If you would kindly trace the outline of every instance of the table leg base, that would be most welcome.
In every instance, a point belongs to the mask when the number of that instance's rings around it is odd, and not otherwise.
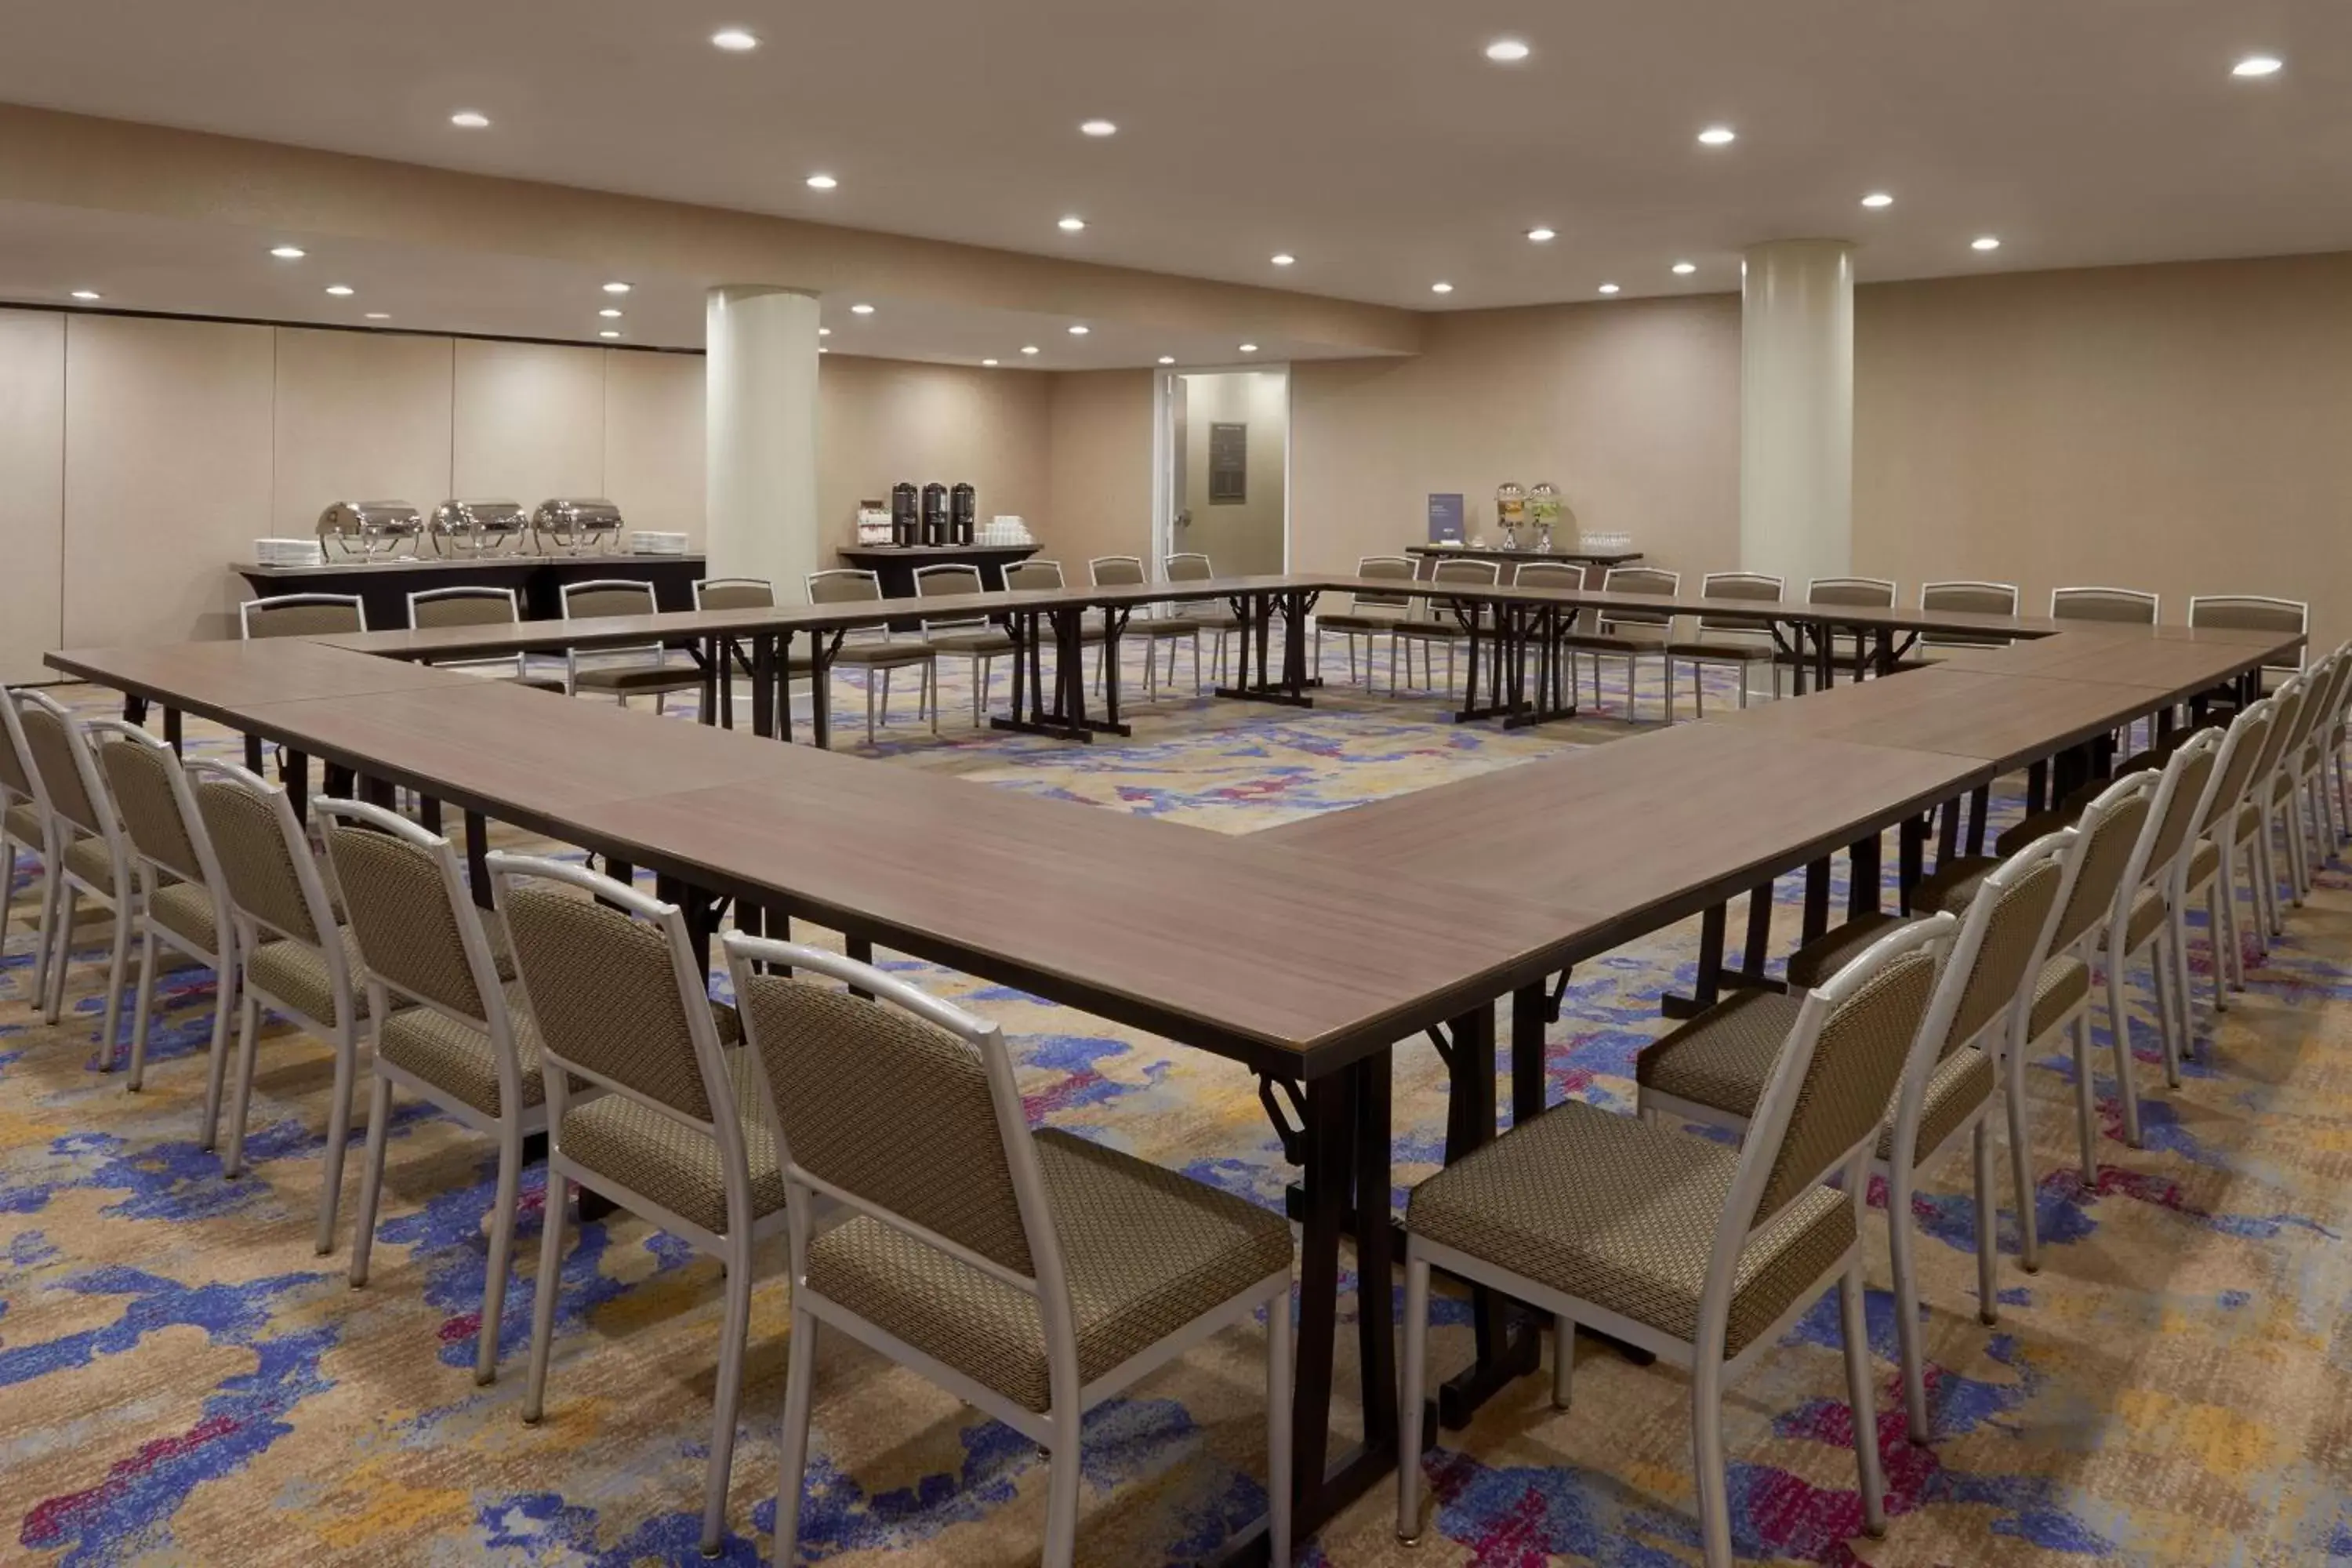
[[[1293,1520],[1294,1545],[1307,1540],[1361,1498],[1382,1487],[1393,1485],[1398,1458],[1392,1444],[1374,1448],[1358,1447],[1317,1484],[1301,1487],[1294,1504]],[[1247,1539],[1238,1542],[1219,1562],[1220,1568],[1265,1568],[1270,1559],[1270,1540],[1261,1523]],[[1433,1446],[1433,1426],[1424,1422],[1424,1447]]]
[[[1032,720],[993,714],[989,721],[992,729],[1004,731],[1042,735],[1088,743],[1098,734],[1125,738],[1132,735],[1132,727],[1127,723],[1088,719],[1075,724],[1060,720]]]
[[[1304,708],[1313,708],[1315,700],[1302,692],[1294,692],[1279,687],[1242,687],[1220,686],[1213,689],[1213,694],[1218,698],[1236,700],[1254,701]],[[1307,685],[1321,685],[1320,680],[1309,680]]]

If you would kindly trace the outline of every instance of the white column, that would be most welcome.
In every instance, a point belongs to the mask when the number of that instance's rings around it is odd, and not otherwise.
[[[802,602],[805,575],[829,563],[820,559],[816,458],[819,306],[811,294],[772,287],[726,286],[709,290],[707,305],[706,489],[708,575],[763,578],[772,583],[779,604]]]
[[[1790,600],[1801,600],[1810,578],[1849,574],[1852,569],[1853,300],[1852,246],[1839,239],[1780,240],[1751,247],[1744,254],[1742,346],[1741,563],[1743,569],[1782,575]]]

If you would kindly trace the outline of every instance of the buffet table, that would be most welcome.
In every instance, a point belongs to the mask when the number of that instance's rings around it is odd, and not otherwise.
[[[837,552],[844,565],[876,572],[885,597],[912,597],[915,594],[914,572],[919,567],[959,563],[975,566],[981,571],[982,592],[1003,589],[1002,568],[1034,555],[1040,547],[1034,543],[1019,545],[871,546],[842,547]]]
[[[1639,551],[1609,551],[1594,552],[1524,549],[1486,548],[1456,544],[1418,544],[1407,546],[1407,553],[1418,558],[1449,559],[1454,558],[1486,559],[1517,562],[1558,562],[1608,567],[1632,563],[1643,558]]]
[[[609,553],[575,555],[506,554],[443,558],[341,559],[318,567],[278,567],[238,562],[230,564],[257,597],[299,593],[358,594],[362,599],[369,627],[393,630],[409,626],[407,594],[430,588],[476,584],[510,587],[516,591],[525,619],[561,618],[560,590],[564,584],[604,578],[625,578],[652,583],[661,611],[683,611],[694,608],[692,584],[705,574],[706,556]]]

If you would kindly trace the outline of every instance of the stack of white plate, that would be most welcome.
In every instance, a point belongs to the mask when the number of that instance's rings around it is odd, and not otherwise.
[[[646,555],[682,555],[687,553],[688,535],[682,532],[643,531],[632,531],[628,536],[629,552]]]
[[[1016,515],[999,514],[983,527],[979,543],[998,546],[1020,546],[1034,543],[1024,519]]]
[[[324,551],[316,538],[261,538],[254,541],[256,563],[260,565],[284,567],[317,567],[324,564]]]

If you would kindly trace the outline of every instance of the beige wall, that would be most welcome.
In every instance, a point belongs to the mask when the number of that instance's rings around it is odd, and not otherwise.
[[[1085,582],[1085,562],[1111,553],[1149,557],[1151,548],[1154,392],[1152,373],[1142,369],[1062,374],[1051,377],[1048,527],[1038,533],[1045,553],[1061,561],[1070,582]]]
[[[61,617],[65,371],[64,317],[0,310],[0,681],[40,679],[40,654],[58,644]]]
[[[824,531],[822,554],[830,565],[833,548],[854,542],[856,509],[862,499],[887,502],[891,487],[900,481],[973,484],[981,525],[997,515],[1021,515],[1041,540],[1048,540],[1051,374],[928,364],[831,354],[824,358],[820,382],[819,514]]]

